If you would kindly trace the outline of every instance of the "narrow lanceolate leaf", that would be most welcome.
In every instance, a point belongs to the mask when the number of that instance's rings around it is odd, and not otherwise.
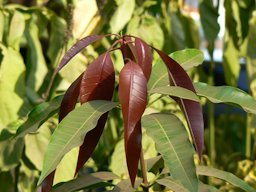
[[[162,156],[164,160],[166,165],[171,171],[171,175],[174,180],[181,181],[182,185],[190,191],[198,192],[198,180],[196,175],[196,171],[194,161],[194,150],[192,145],[189,140],[187,132],[183,124],[176,116],[169,114],[150,114],[152,115],[147,115],[142,118],[142,125],[146,130],[148,135],[155,141],[157,150]]]
[[[138,167],[138,162],[140,157],[141,147],[141,117],[144,112],[147,102],[147,81],[142,70],[140,66],[132,61],[129,61],[120,72],[119,95],[119,99],[121,104],[123,117],[124,121],[125,137],[125,148],[127,165],[132,185],[134,185],[134,183]]]
[[[173,96],[174,97],[178,97],[184,99],[186,99],[199,102],[200,101],[197,95],[193,92],[187,89],[181,87],[175,86],[162,86],[164,87],[160,87],[153,89],[150,90],[149,93],[157,93],[165,95]]]
[[[81,176],[73,180],[66,182],[62,184],[58,184],[57,186],[53,188],[53,192],[70,192],[79,190],[90,187],[94,185],[100,185],[100,184],[110,180],[117,179],[119,179],[119,177],[114,174],[110,172],[96,172],[98,173],[94,173],[86,175]]]
[[[169,189],[170,189],[176,192],[189,192],[188,189],[187,189],[181,184],[176,181],[175,181],[170,177],[166,177],[161,179],[156,180],[157,183],[166,187]]]
[[[220,170],[214,168],[203,166],[197,166],[196,170],[198,175],[200,175],[214,177],[224,180],[235,186],[240,188],[248,192],[255,192],[255,189],[248,184],[244,181],[233,174],[231,173]]]
[[[123,57],[124,63],[130,62],[128,61],[131,60],[135,62],[137,62],[137,57],[134,45],[130,42],[132,42],[132,38],[129,36],[124,36],[122,40],[123,42],[120,49],[121,49],[121,50]]]
[[[152,57],[151,48],[142,40],[138,38],[136,38],[135,41],[135,48],[137,56],[137,61],[139,65],[140,65],[147,80],[148,82],[152,69]]]
[[[113,64],[110,57],[109,52],[103,54],[92,63],[88,67],[83,76],[81,84],[80,93],[80,101],[82,104],[88,101],[95,100],[111,100],[113,95],[115,83],[115,74]],[[77,165],[76,170],[76,174],[84,164],[89,158],[94,150],[102,134],[107,118],[108,113],[104,113],[99,119],[96,127],[92,130],[86,134],[84,141],[80,148]]]
[[[25,123],[20,126],[17,131],[15,137],[22,137],[29,133],[34,132],[38,131],[37,130],[40,126],[43,123],[49,118],[57,112],[60,106],[63,95],[55,97],[52,101],[42,103],[38,105],[29,113],[28,118],[25,122]]]
[[[205,97],[214,103],[226,103],[235,104],[241,106],[245,111],[256,114],[256,100],[251,96],[245,92],[237,88],[228,86],[211,86],[205,83],[199,82],[195,83],[194,84],[194,85],[196,89],[197,95]]]
[[[92,35],[90,36],[88,36],[80,40],[75,44],[66,52],[61,61],[58,67],[56,68],[55,73],[56,73],[62,69],[73,57],[83,49],[94,42],[101,39],[107,35]]]
[[[204,143],[204,128],[202,110],[200,105],[199,102],[191,101],[192,100],[182,99],[177,97],[173,98],[177,101],[183,112],[185,116],[188,123],[193,140],[200,159],[201,160]],[[155,49],[158,53],[168,68],[170,80],[170,84],[175,86],[179,86],[185,88],[194,92],[195,94],[195,90],[194,88],[191,80],[187,74],[181,66],[162,51]]]
[[[61,103],[59,113],[59,122],[61,122],[64,117],[75,108],[79,95],[80,90],[80,86],[82,77],[83,74],[81,74],[70,86],[64,95],[64,96]],[[42,184],[42,192],[46,192],[50,191],[51,187],[52,187],[55,173],[55,171],[54,170],[51,174],[46,177]]]
[[[91,101],[86,103],[79,107],[78,107],[71,112],[61,121],[59,125],[54,132],[48,145],[44,160],[43,167],[38,183],[39,184],[44,180],[46,176],[54,170],[64,155],[68,152],[73,148],[81,145],[84,139],[85,134],[91,130],[95,127],[100,116],[115,107],[116,103],[105,101],[98,100],[96,101]]]

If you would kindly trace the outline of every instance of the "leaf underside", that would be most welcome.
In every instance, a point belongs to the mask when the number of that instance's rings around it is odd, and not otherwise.
[[[113,95],[115,83],[115,73],[112,61],[108,52],[106,52],[98,57],[94,62],[89,65],[84,74],[82,79],[80,91],[80,100],[81,104],[82,104],[88,101],[95,100],[111,100]],[[108,113],[104,113],[100,118],[95,128],[86,134],[83,144],[80,147],[77,165],[75,175],[80,170],[92,154],[102,134],[105,124],[107,120]]]
[[[85,134],[91,130],[96,126],[98,120],[102,115],[116,106],[116,103],[108,101],[97,100],[95,101],[90,101],[76,108],[72,111],[63,119],[55,130],[48,145],[44,160],[43,167],[38,183],[38,185],[54,170],[61,160],[65,154],[73,148],[81,145],[83,142]]]
[[[142,125],[146,130],[148,135],[155,141],[157,150],[162,156],[164,160],[167,167],[171,170],[171,174],[172,178],[178,181],[181,181],[182,185],[190,191],[196,192],[198,188],[198,179],[197,179],[195,166],[193,158],[194,158],[194,150],[192,145],[189,140],[187,132],[182,122],[175,116],[171,114],[151,114],[142,117]]]
[[[187,120],[191,135],[195,144],[196,149],[200,159],[201,159],[204,145],[204,128],[202,110],[199,102],[183,99],[177,97],[173,97],[179,105],[185,116]],[[187,74],[181,66],[175,61],[163,52],[157,49],[155,49],[168,68],[169,73],[170,85],[179,86],[187,89],[194,92],[195,94],[195,90],[191,80]]]
[[[124,119],[125,139],[125,144],[126,160],[129,174],[132,185],[134,185],[136,175],[138,168],[138,162],[140,157],[141,147],[141,117],[145,109],[147,101],[147,81],[142,70],[140,66],[132,61],[129,61],[123,68],[120,73],[119,92],[119,98],[122,109],[123,119]]]

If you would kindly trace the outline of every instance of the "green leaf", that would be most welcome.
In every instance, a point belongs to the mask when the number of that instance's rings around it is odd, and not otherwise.
[[[0,10],[0,41],[3,42],[3,38],[5,27],[5,19],[6,15],[5,17],[4,12],[3,10]]]
[[[120,32],[123,28],[130,20],[135,7],[135,0],[116,0],[116,2],[118,6],[115,13],[114,14],[111,19],[109,24],[110,24],[111,31],[112,33],[116,33]]]
[[[20,43],[22,37],[24,32],[25,26],[25,19],[23,15],[23,14],[18,11],[15,11],[12,17],[9,30],[8,39],[8,45],[18,51],[19,51]]]
[[[118,177],[114,174],[110,172],[96,172],[98,173],[93,173],[88,175],[84,175],[77,178],[68,182],[59,184],[53,188],[53,192],[70,192],[75,191],[93,186],[94,185],[99,184],[106,181],[120,178]]]
[[[25,138],[25,153],[26,155],[29,159],[35,166],[38,170],[42,170],[43,160],[44,155],[51,136],[51,132],[49,128],[49,124],[45,124],[39,129],[38,133],[34,134],[28,134]]]
[[[25,66],[22,58],[20,54],[16,51],[11,48],[7,48],[3,46],[0,46],[1,51],[3,58],[0,65],[0,110],[0,131],[10,123],[18,119],[19,117],[19,111],[23,104],[23,99],[25,96],[25,87],[24,78]]]
[[[189,140],[187,131],[181,121],[175,116],[171,114],[150,114],[152,115],[147,115],[142,118],[142,125],[146,130],[148,135],[156,142],[156,146],[157,150],[162,156],[164,160],[166,165],[171,171],[171,176],[176,180],[181,181],[182,185],[190,191],[197,191],[198,187],[198,180],[196,175],[194,162],[193,158],[194,154],[194,150],[192,145]]]
[[[28,23],[25,30],[25,33],[28,44],[28,52],[26,64],[27,64],[27,85],[34,90],[38,90],[42,84],[46,75],[48,70],[46,64],[41,44],[39,38],[39,31],[38,27],[35,23],[32,18]]]
[[[99,101],[91,101],[84,104],[74,110],[67,115],[61,122],[57,128],[54,132],[52,136],[45,155],[42,172],[38,181],[38,185],[45,179],[47,175],[53,171],[57,166],[61,160],[64,155],[73,148],[79,146],[83,143],[83,139],[87,132],[91,130],[96,126],[97,122],[101,115],[115,107],[117,103],[107,101],[103,101],[97,100]]]
[[[161,185],[166,186],[167,188],[172,190],[176,192],[189,192],[188,189],[184,188],[181,183],[178,182],[173,180],[171,177],[164,177],[166,178],[156,180],[157,183]]]
[[[60,106],[61,101],[63,96],[58,96],[51,100],[52,101],[42,103],[38,105],[29,113],[28,118],[25,122],[25,123],[20,126],[17,131],[15,137],[22,137],[31,132],[36,132],[40,125],[57,112]]]
[[[248,192],[255,192],[255,189],[248,184],[246,182],[232,174],[232,173],[227,172],[213,168],[204,166],[198,166],[196,167],[197,173],[198,175],[202,175],[206,176],[215,177],[226,181],[237,187],[238,187]]]
[[[179,97],[185,99],[187,99],[199,102],[200,101],[197,95],[193,92],[187,89],[181,87],[175,86],[165,86],[156,88],[150,90],[149,93],[157,93],[165,95],[171,95],[169,96]]]
[[[199,192],[217,192],[220,191],[216,188],[212,186],[205,184],[201,182],[199,184]]]
[[[6,172],[0,172],[0,182],[1,190],[6,192],[10,192],[15,191],[15,186],[13,176],[12,176],[10,171]]]
[[[197,93],[197,95],[205,97],[214,103],[230,103],[238,105],[242,107],[247,112],[256,114],[256,100],[251,96],[245,92],[237,88],[228,86],[211,86],[205,83],[197,82],[198,83],[194,83],[195,88]]]
[[[183,50],[174,52],[169,55],[169,56],[177,62],[186,70],[188,70],[199,65],[203,63],[204,57],[203,52],[197,49],[185,49]],[[150,79],[148,85],[149,90],[155,88],[169,85],[169,80],[167,70],[164,64],[161,59],[158,59],[153,67]]]
[[[202,51],[197,49],[185,49],[183,50],[174,52],[169,55],[169,56],[181,65],[184,69],[184,70],[188,70],[199,65],[203,63],[204,59],[204,55]]]

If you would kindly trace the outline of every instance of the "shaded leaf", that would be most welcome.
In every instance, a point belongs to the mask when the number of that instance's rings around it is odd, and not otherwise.
[[[247,112],[256,114],[256,101],[252,96],[245,92],[237,88],[228,86],[211,86],[205,83],[199,82],[195,83],[194,84],[196,89],[197,95],[205,97],[214,103],[230,103],[238,105],[242,107]]]
[[[141,68],[135,62],[129,61],[120,72],[119,87],[119,98],[122,109],[123,119],[124,119],[125,141],[125,145],[126,157],[127,165],[132,185],[134,185],[134,183],[138,167],[138,162],[140,157],[141,147],[141,117],[144,112],[147,102],[147,81]]]
[[[150,90],[149,93],[157,93],[165,95],[171,95],[169,96],[179,97],[179,98],[191,100],[199,102],[200,101],[197,95],[193,92],[187,89],[181,87],[175,86],[162,86],[164,87],[160,87],[153,89]]]
[[[132,16],[133,10],[134,12],[135,4],[135,0],[115,0],[118,6],[114,14],[110,20],[109,23],[111,30],[112,33],[117,33],[121,31],[119,30],[122,30],[124,26],[128,23]]]
[[[198,180],[196,174],[194,162],[194,152],[193,147],[190,142],[188,136],[187,132],[183,124],[176,116],[169,114],[150,114],[152,115],[147,115],[142,118],[142,125],[146,130],[148,135],[155,141],[157,150],[162,156],[164,160],[166,165],[171,171],[171,176],[176,180],[181,181],[182,185],[190,191],[197,191],[198,187]]]
[[[103,54],[92,63],[88,67],[83,76],[81,84],[80,93],[80,100],[81,104],[82,104],[88,101],[95,100],[111,100],[113,95],[115,83],[115,73],[112,61],[108,52]],[[104,128],[107,119],[108,113],[104,113],[100,118],[95,128],[86,134],[84,141],[80,148],[77,165],[76,170],[76,174],[84,164],[89,158],[93,152],[99,140]]]
[[[38,105],[29,113],[28,118],[18,129],[16,133],[15,137],[22,137],[29,133],[34,132],[36,132],[40,125],[56,113],[57,113],[58,110],[61,102],[62,96],[58,96],[51,100],[52,101],[42,103]]]
[[[176,181],[175,181],[170,177],[164,177],[166,178],[156,180],[157,183],[161,185],[166,186],[167,188],[172,190],[176,192],[189,192],[189,190],[185,188],[184,187],[183,185]]]
[[[192,137],[197,151],[200,159],[201,160],[204,143],[204,128],[202,110],[199,102],[197,102],[185,99],[181,99],[177,97],[173,98],[176,100],[183,112],[186,118],[190,131]],[[190,90],[194,92],[195,94],[195,90],[191,80],[187,74],[181,66],[162,51],[155,49],[168,68],[170,83],[170,85],[179,86]]]
[[[139,186],[142,182],[142,180],[141,179],[137,179],[135,182],[134,187],[131,185],[129,180],[127,179],[123,180],[122,180],[113,188],[112,192],[128,192],[135,191],[133,190],[139,187]]]
[[[201,182],[199,184],[199,192],[218,192],[219,190],[213,186],[208,185]]]
[[[68,182],[59,184],[53,188],[53,192],[70,192],[82,189],[87,188],[96,184],[102,183],[102,182],[111,180],[120,178],[118,177],[114,174],[110,172],[96,172],[98,173],[93,173],[91,174],[80,176],[77,178]]]
[[[11,48],[7,48],[3,46],[0,46],[2,58],[0,65],[0,110],[0,132],[4,128],[10,123],[17,120],[19,117],[19,113],[20,109],[24,103],[23,99],[25,96],[25,89],[26,89],[24,80],[25,80],[24,74],[25,70],[25,66],[23,60],[23,59],[19,53]]]
[[[201,175],[215,177],[226,181],[233,185],[242,189],[248,192],[255,192],[255,189],[248,184],[244,181],[231,173],[220,170],[214,168],[203,166],[197,166],[196,169],[198,175]]]
[[[79,107],[78,107],[71,112],[62,120],[57,128],[54,132],[52,136],[45,155],[42,172],[39,179],[38,184],[42,182],[48,174],[54,170],[64,155],[73,148],[82,144],[85,134],[96,126],[98,120],[102,114],[110,110],[116,106],[116,103],[105,101],[101,101],[91,101],[86,103]],[[86,115],[80,115],[84,113]]]
[[[151,48],[142,40],[138,38],[136,38],[135,41],[135,48],[137,56],[137,61],[139,65],[140,65],[147,80],[148,81],[150,77],[152,69],[152,57]]]
[[[88,36],[80,40],[74,45],[66,52],[57,68],[55,69],[55,73],[57,73],[77,54],[83,49],[94,42],[101,39],[107,35],[90,35],[92,36]]]

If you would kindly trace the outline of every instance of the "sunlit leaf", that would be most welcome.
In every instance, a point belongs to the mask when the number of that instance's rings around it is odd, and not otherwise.
[[[245,111],[256,114],[256,100],[251,96],[247,93],[237,88],[229,86],[211,86],[205,83],[197,82],[198,83],[194,83],[196,89],[197,95],[205,97],[214,103],[229,103],[238,105],[242,107]]]
[[[125,148],[127,165],[132,185],[134,185],[135,178],[137,173],[138,166],[138,162],[140,157],[141,147],[141,117],[146,107],[147,101],[147,81],[142,70],[139,65],[131,61],[129,61],[124,67],[120,73],[119,86],[119,98],[122,109],[123,119],[124,119],[125,141]]]
[[[78,146],[82,144],[85,134],[96,126],[97,122],[101,115],[115,107],[116,103],[111,102],[107,101],[90,101],[77,108],[71,112],[62,120],[57,128],[54,132],[52,136],[45,155],[42,172],[39,179],[38,184],[42,182],[48,174],[52,172],[56,167],[65,154],[73,148]]]
[[[165,95],[171,95],[169,96],[179,97],[185,99],[191,100],[199,102],[200,101],[197,95],[193,92],[187,89],[181,87],[175,86],[165,86],[156,88],[150,90],[150,93],[157,93]]]
[[[10,123],[18,119],[19,117],[19,111],[24,103],[23,99],[25,95],[25,79],[24,75],[25,67],[23,60],[20,54],[11,48],[7,48],[0,46],[2,56],[3,56],[0,66],[0,110],[0,132],[4,128]]]
[[[199,160],[200,158],[201,160],[204,143],[204,125],[202,111],[201,107],[199,102],[191,101],[192,100],[182,99],[177,97],[173,97],[179,105],[184,114],[187,121],[192,138],[195,145],[195,147],[199,156]],[[155,49],[168,68],[168,73],[170,81],[170,85],[179,86],[188,89],[193,92],[195,93],[195,90],[191,80],[187,73],[184,70],[179,64],[163,52],[157,49]]]
[[[135,0],[115,0],[115,3],[116,1],[118,7],[117,8],[114,14],[110,20],[109,22],[111,30],[112,33],[116,33],[120,32],[123,28],[129,21],[130,20],[135,7]]]
[[[226,181],[233,185],[242,189],[248,192],[255,192],[255,189],[248,184],[244,181],[231,173],[220,170],[214,168],[203,166],[197,166],[196,169],[198,175],[202,175],[206,176],[215,177]]]
[[[118,177],[114,174],[110,172],[96,172],[98,173],[93,173],[91,174],[80,176],[77,178],[73,180],[69,181],[65,183],[62,183],[58,185],[53,188],[53,192],[70,192],[75,191],[99,184],[103,182],[115,179],[116,179],[120,178]]]
[[[34,132],[36,132],[40,125],[57,112],[59,108],[61,102],[62,96],[58,96],[51,100],[52,101],[42,103],[38,105],[29,113],[28,118],[18,129],[16,133],[15,137],[22,137],[29,133]]]
[[[171,176],[176,180],[180,181],[184,187],[185,187],[190,191],[197,191],[198,187],[198,180],[196,174],[194,162],[193,158],[194,156],[194,150],[192,145],[189,140],[187,132],[183,124],[176,116],[169,114],[150,114],[152,115],[147,115],[142,118],[142,125],[146,130],[148,135],[156,142],[156,146],[157,150],[162,156],[164,160],[166,165],[171,171]]]

